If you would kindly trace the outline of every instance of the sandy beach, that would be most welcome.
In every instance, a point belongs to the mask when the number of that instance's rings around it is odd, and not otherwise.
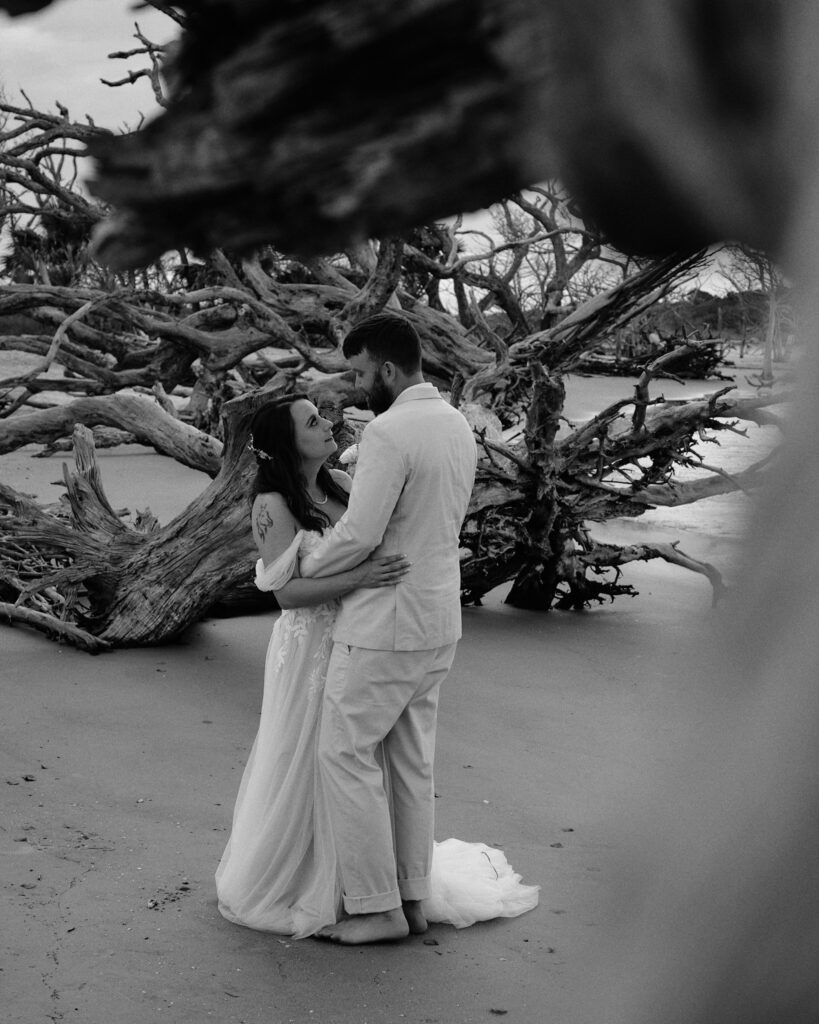
[[[227,838],[233,801],[256,728],[270,615],[201,621],[176,645],[89,656],[25,629],[0,626],[3,713],[0,725],[0,778],[6,810],[0,827],[4,920],[0,999],[8,1024],[73,1021],[85,1024],[134,1024],[157,1020],[188,1024],[211,1020],[226,1024],[467,1024],[495,1020],[588,1024],[589,995],[601,975],[601,952],[618,926],[611,914],[621,863],[634,852],[628,825],[684,754],[687,740],[720,700],[718,687],[697,670],[730,610],[730,599],[714,614],[706,578],[655,562],[625,569],[640,594],[582,614],[521,612],[502,604],[503,588],[464,614],[464,636],[442,697],[437,756],[437,836],[479,840],[502,848],[526,882],[541,885],[540,906],[527,915],[459,930],[440,925],[395,947],[342,948],[255,932],[226,923],[216,909],[212,876]],[[673,509],[605,527],[612,537],[680,539],[686,552],[717,563],[732,581],[747,500],[711,499],[676,522]],[[102,475],[114,508],[151,507],[164,523],[208,481],[142,449],[132,447],[99,453]],[[32,460],[32,449],[0,457],[2,480],[42,499],[56,497],[64,455]],[[602,383],[578,379],[568,415],[594,412]],[[716,390],[719,382],[695,382],[685,393]]]

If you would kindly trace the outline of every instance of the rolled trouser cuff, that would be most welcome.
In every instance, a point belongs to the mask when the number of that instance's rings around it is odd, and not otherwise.
[[[385,893],[359,897],[343,896],[344,909],[347,913],[352,915],[384,912],[401,907],[402,898],[397,888]]]
[[[398,884],[400,895],[402,900],[414,901],[428,899],[431,895],[430,877],[426,877],[410,879],[398,879]]]

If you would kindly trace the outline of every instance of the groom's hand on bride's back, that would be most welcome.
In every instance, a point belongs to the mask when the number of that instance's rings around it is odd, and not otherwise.
[[[394,586],[405,578],[412,565],[403,554],[387,555],[371,556],[357,567],[357,571],[362,575],[357,587],[364,588],[372,588]]]

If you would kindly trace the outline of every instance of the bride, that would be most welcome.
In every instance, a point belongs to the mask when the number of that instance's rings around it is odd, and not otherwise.
[[[325,464],[336,449],[330,424],[304,395],[288,395],[263,406],[253,419],[250,443],[258,468],[252,515],[253,534],[261,557],[256,563],[256,584],[262,590],[273,591],[282,612],[275,624],[267,651],[260,723],[236,799],[231,835],[215,875],[219,910],[230,922],[298,938],[312,935],[342,916],[342,896],[326,797],[319,777],[316,754],[323,686],[331,651],[333,626],[340,598],[354,589],[397,586],[410,567],[402,554],[369,558],[351,570],[318,579],[303,578],[299,562],[345,512],[352,478]],[[432,867],[432,896],[423,902],[425,920],[463,927],[480,920],[521,914],[537,905],[538,886],[523,886],[502,853],[482,844],[450,839],[435,844]]]

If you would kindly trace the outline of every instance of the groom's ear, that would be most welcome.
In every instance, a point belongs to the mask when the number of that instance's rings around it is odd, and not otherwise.
[[[379,371],[385,384],[393,383],[396,379],[397,373],[397,365],[390,361],[384,361],[380,366]]]

